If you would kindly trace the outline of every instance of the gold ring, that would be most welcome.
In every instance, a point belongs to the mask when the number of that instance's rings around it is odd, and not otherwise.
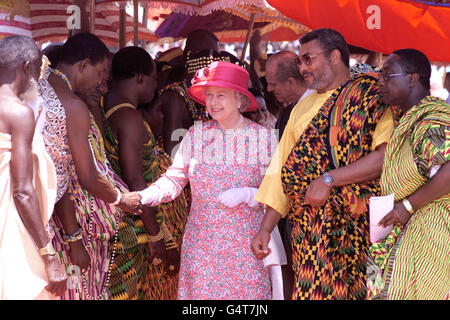
[[[174,269],[175,271],[175,267],[172,265],[170,265],[169,268],[169,270],[173,271]]]

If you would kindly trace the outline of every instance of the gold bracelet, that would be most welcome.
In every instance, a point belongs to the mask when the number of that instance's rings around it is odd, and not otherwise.
[[[411,214],[414,214],[414,210],[413,210],[412,206],[409,201],[406,198],[402,200],[403,205],[407,211]]]
[[[163,239],[164,235],[161,229],[161,227],[157,235],[154,236],[150,235],[149,236],[149,240],[151,243],[159,241],[162,239]]]

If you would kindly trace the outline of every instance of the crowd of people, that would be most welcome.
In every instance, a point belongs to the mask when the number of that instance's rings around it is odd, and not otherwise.
[[[112,54],[97,36],[84,32],[69,37],[63,44],[48,46],[42,53],[31,38],[13,35],[0,40],[0,253],[0,299],[127,300],[209,300],[424,299],[450,299],[450,107],[447,102],[430,94],[431,65],[425,54],[415,49],[401,49],[390,54],[381,68],[366,63],[349,67],[350,51],[345,39],[337,30],[321,28],[301,36],[299,51],[281,50],[268,57],[261,53],[261,37],[257,34],[252,38],[249,64],[220,49],[218,39],[208,30],[196,30],[189,35],[184,48],[169,49],[153,58],[144,48],[129,46]],[[371,197],[395,194],[393,208],[377,223],[382,228],[393,227],[387,236],[371,244],[369,229],[369,205]]]

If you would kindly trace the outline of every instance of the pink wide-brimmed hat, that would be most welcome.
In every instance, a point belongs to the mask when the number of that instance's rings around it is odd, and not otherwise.
[[[246,112],[257,110],[258,106],[255,97],[248,91],[249,73],[243,68],[233,63],[218,61],[216,61],[211,63],[208,67],[203,68],[197,71],[192,81],[192,86],[187,90],[190,97],[201,104],[205,106],[205,96],[204,94],[205,86],[212,86],[230,89],[241,93],[249,97],[251,103]]]

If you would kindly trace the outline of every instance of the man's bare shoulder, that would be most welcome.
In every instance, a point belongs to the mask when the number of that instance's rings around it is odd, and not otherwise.
[[[171,106],[175,104],[180,106],[184,106],[185,105],[185,101],[181,93],[176,91],[170,90],[163,92],[160,97],[162,106],[169,105]],[[166,108],[160,108],[163,110]]]
[[[88,118],[89,120],[89,110],[87,104],[79,97],[74,94],[70,94],[60,98],[60,101],[64,108],[67,117],[70,118],[81,118],[79,119]]]
[[[5,123],[6,121],[10,127],[17,125],[34,124],[34,114],[33,110],[16,96],[12,95],[8,95],[0,94],[0,114],[1,122]]]

